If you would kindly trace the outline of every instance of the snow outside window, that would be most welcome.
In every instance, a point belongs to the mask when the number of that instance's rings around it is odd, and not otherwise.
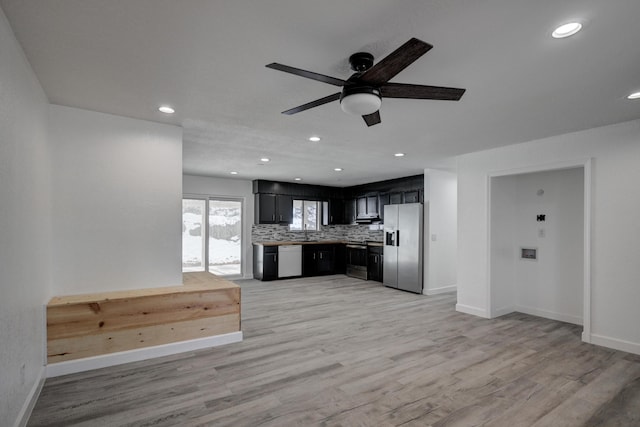
[[[183,272],[200,271],[208,271],[217,275],[224,276],[241,275],[242,271],[242,201],[238,200],[218,199],[183,199],[183,223],[182,228],[183,256]]]
[[[302,231],[306,230],[315,231],[319,230],[320,223],[319,218],[320,210],[318,201],[298,200],[293,200],[293,221],[290,225],[290,230],[295,231]]]

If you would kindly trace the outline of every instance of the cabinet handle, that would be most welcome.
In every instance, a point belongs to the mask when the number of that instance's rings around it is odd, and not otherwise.
[[[275,254],[274,257],[274,261],[277,262],[277,254]]]
[[[377,265],[378,261],[378,255],[375,255],[375,262]]]
[[[282,214],[280,214],[280,221],[282,221],[283,217],[282,219]]]
[[[319,255],[319,256],[321,260],[323,255],[321,252]]]
[[[272,220],[275,221],[275,214],[272,214]]]
[[[315,261],[316,257],[316,253],[313,253],[313,258]]]

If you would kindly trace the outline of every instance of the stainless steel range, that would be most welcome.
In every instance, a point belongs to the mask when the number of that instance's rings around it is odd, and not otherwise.
[[[346,246],[347,254],[346,275],[352,277],[359,278],[364,280],[368,280],[367,269],[367,246],[366,242],[357,242],[348,242]]]

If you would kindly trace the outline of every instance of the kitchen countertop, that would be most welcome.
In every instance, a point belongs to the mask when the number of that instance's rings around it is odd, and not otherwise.
[[[299,245],[307,245],[330,244],[345,244],[350,243],[350,241],[342,240],[323,240],[319,241],[314,240],[310,241],[271,241],[253,242],[254,245],[269,246]],[[383,246],[383,242],[363,242],[361,243],[366,244],[369,246]]]

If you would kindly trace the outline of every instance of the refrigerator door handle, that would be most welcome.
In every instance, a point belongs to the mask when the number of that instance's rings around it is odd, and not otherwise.
[[[395,244],[396,245],[394,246],[399,247],[400,239],[400,230],[397,230],[396,232],[395,241],[396,239]]]

